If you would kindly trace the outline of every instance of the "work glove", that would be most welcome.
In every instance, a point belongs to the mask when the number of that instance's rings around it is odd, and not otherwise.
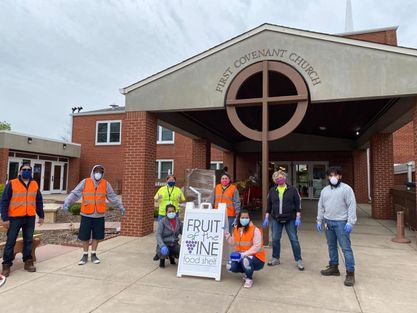
[[[121,216],[124,216],[126,211],[124,207],[123,206],[120,210],[121,214]]]
[[[296,227],[298,228],[301,224],[301,217],[296,217],[295,224]]]
[[[163,246],[160,251],[162,252],[160,253],[164,256],[167,256],[169,254],[169,250],[167,246]]]
[[[321,233],[323,229],[322,228],[322,223],[317,222],[317,223],[316,227],[318,232]]]
[[[347,223],[344,228],[344,230],[346,234],[350,234],[353,228],[353,226],[349,223]]]
[[[262,225],[263,228],[267,228],[269,224],[269,220],[266,216],[265,218]]]

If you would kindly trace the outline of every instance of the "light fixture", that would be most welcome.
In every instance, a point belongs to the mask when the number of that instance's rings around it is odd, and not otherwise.
[[[360,134],[359,131],[357,131],[354,133],[358,136]]]
[[[326,130],[327,128],[325,126],[321,126],[318,128],[322,131]]]
[[[67,144],[65,142],[63,145],[63,149],[66,149],[67,148]]]
[[[32,138],[30,137],[27,138],[27,143],[30,144],[32,143]]]

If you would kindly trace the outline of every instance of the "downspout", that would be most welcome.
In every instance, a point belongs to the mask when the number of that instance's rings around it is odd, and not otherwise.
[[[368,199],[370,203],[372,201],[371,194],[371,186],[370,169],[370,148],[368,148],[366,149],[367,159],[367,179],[368,195]]]

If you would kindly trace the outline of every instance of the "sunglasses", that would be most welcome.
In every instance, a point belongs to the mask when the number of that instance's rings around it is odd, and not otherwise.
[[[29,168],[24,168],[23,167],[22,172],[27,172],[32,170]]]

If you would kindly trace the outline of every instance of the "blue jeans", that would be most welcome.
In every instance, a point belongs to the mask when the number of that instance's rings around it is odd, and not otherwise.
[[[282,235],[283,228],[285,227],[288,237],[290,241],[295,261],[301,260],[301,248],[298,240],[297,229],[295,225],[295,221],[296,220],[292,219],[284,223],[279,223],[274,217],[271,224],[272,232],[272,249],[273,247],[272,256],[273,258],[280,259],[280,252],[281,246],[280,242]]]
[[[258,259],[257,257],[253,256],[252,258],[250,257],[245,257],[241,260],[238,262],[232,262],[230,270],[230,272],[237,273],[245,273],[248,279],[252,279],[253,277],[253,272],[256,271],[261,270],[264,266],[264,262]]]
[[[339,261],[337,243],[338,242],[341,248],[344,255],[345,261],[346,270],[350,271],[354,271],[355,265],[354,256],[351,247],[350,234],[346,234],[344,230],[347,221],[343,221],[325,220],[326,225],[327,223],[326,236],[329,254],[329,265],[338,265]]]
[[[7,237],[6,244],[4,250],[3,256],[3,260],[2,264],[7,264],[11,266],[14,258],[13,252],[20,229],[22,229],[23,241],[23,261],[32,260],[32,252],[33,236],[35,225],[35,217],[27,216],[23,217],[11,217],[10,220],[9,228],[7,232]]]

